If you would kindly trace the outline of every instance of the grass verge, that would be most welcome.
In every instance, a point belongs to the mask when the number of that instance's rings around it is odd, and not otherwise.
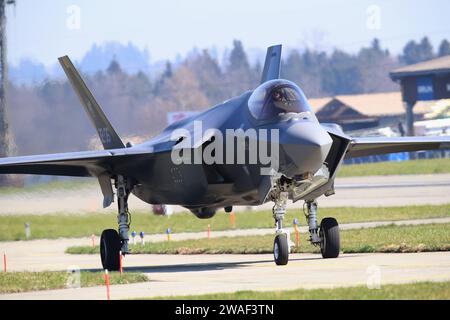
[[[200,295],[161,297],[153,298],[156,300],[166,299],[183,300],[276,300],[313,300],[317,299],[322,300],[446,300],[450,299],[450,282],[415,282],[417,283],[403,284],[383,285],[378,289],[369,289],[365,286],[358,286],[341,288],[325,289],[301,289],[281,291],[268,291],[264,292],[252,291],[240,291],[233,293],[223,293]]]
[[[371,163],[347,165],[341,167],[338,173],[338,177],[372,176],[399,175],[422,174],[431,174],[450,173],[450,159],[444,159],[430,159],[414,160],[398,162],[387,162]]]
[[[90,178],[72,178],[68,180],[59,180],[53,181],[46,183],[40,183],[27,186],[23,187],[0,187],[0,195],[10,195],[24,193],[43,193],[57,191],[76,191],[82,188],[98,186],[98,182],[94,179]]]
[[[102,229],[116,228],[116,217],[112,214],[66,215],[62,213],[42,216],[32,215],[10,215],[0,216],[0,241],[25,240],[24,223],[31,223],[31,239],[53,239],[63,237],[84,237],[93,234],[99,235]],[[318,211],[318,219],[329,216],[336,217],[340,223],[375,221],[388,221],[409,219],[450,217],[450,205],[422,206],[389,207],[381,208],[354,208],[350,207],[332,208],[323,208]],[[148,212],[137,212],[132,213],[132,230],[143,231],[147,234],[164,233],[166,229],[170,227],[173,233],[206,231],[209,223],[212,230],[227,230],[231,228],[229,215],[219,211],[213,219],[201,220],[190,213],[181,213],[170,216],[156,216]],[[273,228],[272,212],[266,210],[260,211],[236,212],[236,228],[242,229],[253,228]],[[299,218],[300,222],[304,223],[303,213],[298,210],[289,210],[284,219],[289,225],[295,217]]]
[[[0,293],[17,293],[31,291],[57,289],[61,289],[70,287],[70,284],[73,284],[72,279],[76,279],[74,275],[67,272],[57,271],[47,271],[43,272],[12,272],[0,273]],[[125,284],[148,281],[148,277],[143,274],[139,273],[126,272],[121,275],[117,272],[110,272],[109,275],[110,284]],[[82,271],[80,274],[80,287],[86,287],[104,285],[104,274],[101,272],[94,272]]]
[[[394,252],[450,251],[450,224],[435,224],[431,225],[403,226],[386,226],[374,228],[341,231],[341,252],[348,253]],[[248,254],[273,253],[273,234],[264,236],[250,236],[224,237],[196,240],[172,241],[149,243],[131,246],[132,252],[138,254]],[[310,245],[307,234],[300,234],[300,245],[292,252],[305,253],[315,253],[319,252],[318,248]],[[66,253],[75,254],[90,254],[99,253],[99,247],[79,246],[67,248]],[[295,235],[291,233],[291,239],[295,242]]]

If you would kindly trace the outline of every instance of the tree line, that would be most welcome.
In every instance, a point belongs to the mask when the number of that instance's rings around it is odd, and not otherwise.
[[[201,110],[256,87],[260,81],[262,66],[260,62],[251,64],[241,41],[235,40],[223,66],[206,50],[188,56],[182,62],[175,65],[168,61],[162,74],[150,76],[142,71],[132,74],[125,72],[117,61],[113,60],[105,70],[83,75],[89,87],[121,136],[138,135],[151,136],[162,130],[166,125],[166,115],[169,111],[192,110]],[[450,43],[444,39],[435,51],[428,38],[424,37],[420,42],[408,41],[399,57],[392,55],[387,49],[383,49],[379,41],[375,38],[370,46],[361,48],[358,52],[353,54],[337,49],[330,53],[308,49],[301,51],[295,48],[284,53],[282,65],[282,77],[293,81],[300,85],[309,98],[339,95],[393,91],[399,90],[398,85],[391,81],[388,75],[391,70],[403,65],[415,63],[433,58],[450,54]],[[10,83],[7,97],[11,126],[15,137],[16,147],[16,154],[29,154],[83,150],[89,147],[89,142],[95,132],[81,107],[77,97],[66,80],[48,79],[42,83],[35,85],[17,85]]]

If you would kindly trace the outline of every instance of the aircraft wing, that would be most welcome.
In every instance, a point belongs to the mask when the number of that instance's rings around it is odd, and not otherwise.
[[[376,137],[354,138],[353,137],[347,152],[346,158],[350,158],[381,154],[427,150],[450,148],[450,136],[437,136],[435,137],[419,136],[414,137]]]
[[[49,175],[72,176],[77,176],[82,177],[93,176],[97,177],[106,172],[113,172],[115,166],[125,163],[129,163],[130,158],[138,154],[150,153],[151,152],[139,151],[125,148],[123,149],[117,149],[94,151],[73,152],[65,153],[24,156],[0,158],[0,174],[36,174]]]

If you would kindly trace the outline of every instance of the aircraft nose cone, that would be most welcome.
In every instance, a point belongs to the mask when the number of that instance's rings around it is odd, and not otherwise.
[[[329,152],[332,144],[332,140],[330,136],[318,123],[310,122],[298,122],[290,126],[280,135],[281,139],[280,143],[284,152],[284,169],[282,165],[281,171],[287,176],[290,177],[306,173],[314,173],[321,167]]]

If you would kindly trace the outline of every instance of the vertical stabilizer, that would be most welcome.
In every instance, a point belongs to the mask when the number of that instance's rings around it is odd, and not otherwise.
[[[105,149],[125,148],[125,146],[95,99],[78,72],[67,55],[58,59],[68,78],[72,86],[76,92],[86,112],[91,120],[97,131],[101,141]]]
[[[262,75],[261,83],[271,80],[280,78],[281,51],[282,47],[281,45],[276,45],[268,48],[267,51],[265,62]]]

